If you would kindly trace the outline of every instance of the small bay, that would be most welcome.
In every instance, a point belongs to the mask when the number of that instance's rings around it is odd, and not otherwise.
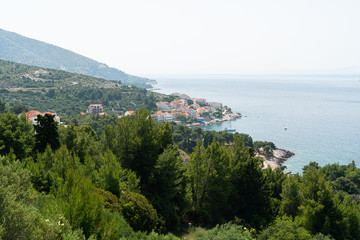
[[[204,129],[220,131],[230,127],[235,128],[237,132],[246,133],[252,136],[253,140],[272,141],[277,147],[292,151],[296,154],[284,164],[289,171],[301,173],[303,167],[311,161],[315,161],[322,165],[333,163],[347,164],[354,160],[360,166],[360,76],[340,75],[333,76],[317,75],[298,76],[272,75],[267,76],[263,75],[222,76],[218,75],[202,77],[197,76],[175,77],[157,77],[158,84],[153,87],[160,88],[159,92],[168,94],[174,92],[186,93],[192,97],[202,97],[210,101],[219,101],[243,115],[242,119],[203,127]]]

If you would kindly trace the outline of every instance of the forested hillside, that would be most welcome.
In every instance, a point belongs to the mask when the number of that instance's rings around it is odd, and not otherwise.
[[[344,166],[334,164],[321,167],[315,162],[305,166],[301,175],[285,175],[281,170],[261,169],[261,164],[255,153],[251,137],[247,135],[217,134],[197,129],[190,130],[167,123],[155,123],[148,110],[141,109],[134,114],[106,123],[99,136],[90,126],[58,126],[50,114],[39,118],[39,125],[33,127],[25,118],[8,113],[0,113],[0,238],[6,239],[275,239],[293,240],[298,239],[360,239],[360,171],[354,163]],[[180,157],[180,150],[191,152],[190,158],[185,161]],[[199,136],[193,149],[188,151],[191,140],[189,136]],[[0,111],[6,111],[4,104],[0,102]]]
[[[129,75],[120,70],[106,66],[107,65],[59,47],[43,42],[25,37],[18,34],[0,29],[0,58],[4,60],[46,68],[50,68],[97,77],[109,80],[113,80],[120,81],[124,84],[131,85],[144,88],[151,87],[150,84],[154,82],[154,80]]]
[[[156,101],[161,99],[160,94],[152,93],[144,89],[123,85],[118,82],[105,80],[84,75],[71,73],[59,70],[35,67],[6,61],[0,60],[0,100],[4,101],[10,108],[16,107],[14,113],[18,113],[24,110],[55,111],[62,117],[69,116],[73,114],[80,114],[80,112],[85,112],[89,104],[103,104],[105,112],[109,113],[122,114],[126,111],[144,108],[151,110],[156,110]],[[26,106],[22,108],[18,105]]]

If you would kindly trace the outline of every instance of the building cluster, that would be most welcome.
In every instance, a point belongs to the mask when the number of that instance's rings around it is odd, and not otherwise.
[[[191,118],[203,121],[207,118],[211,118],[218,109],[222,109],[222,104],[218,102],[208,102],[203,98],[192,98],[186,94],[181,94],[176,92],[171,94],[171,95],[176,97],[176,99],[170,102],[157,102],[158,110],[155,114],[152,114],[153,119],[158,122],[166,122],[177,121],[179,115],[185,117],[187,119]],[[104,115],[103,108],[102,104],[90,104],[87,109],[87,113],[93,114]],[[134,114],[134,111],[127,111],[123,116],[128,116]],[[80,113],[83,115],[86,113]],[[118,117],[121,118],[121,116]]]
[[[44,113],[35,110],[31,110],[31,111],[24,113],[22,113],[18,115],[19,117],[24,114],[25,114],[27,118],[33,125],[37,125],[38,124],[37,117],[39,115],[45,116],[47,114],[54,116],[54,120],[59,123],[60,123],[60,118],[56,113],[48,112],[42,112]]]
[[[190,98],[188,95],[175,92],[170,95],[179,97],[171,102],[158,102],[157,104],[159,111],[151,115],[155,121],[162,121],[167,122],[172,121],[176,121],[178,115],[182,115],[188,118],[195,118],[200,120],[205,114],[203,113],[208,113],[209,117],[213,116],[217,109],[222,109],[222,104],[218,102],[208,102],[203,98]],[[191,99],[193,101],[187,101]]]

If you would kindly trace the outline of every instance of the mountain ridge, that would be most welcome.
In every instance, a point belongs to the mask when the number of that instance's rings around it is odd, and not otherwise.
[[[34,66],[57,69],[106,79],[107,80],[116,80],[120,81],[124,84],[133,85],[138,87],[149,88],[151,87],[150,83],[154,83],[157,81],[127,74],[124,72],[115,68],[110,67],[104,63],[102,63],[71,51],[42,41],[26,37],[14,32],[7,31],[0,28],[0,57],[1,59]]]

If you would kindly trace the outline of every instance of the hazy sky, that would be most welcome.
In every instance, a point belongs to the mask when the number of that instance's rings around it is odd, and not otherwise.
[[[0,10],[0,28],[62,47],[133,74],[137,75],[179,73],[183,74],[285,73],[309,71],[320,72],[360,72],[360,0],[100,0],[3,0]]]

